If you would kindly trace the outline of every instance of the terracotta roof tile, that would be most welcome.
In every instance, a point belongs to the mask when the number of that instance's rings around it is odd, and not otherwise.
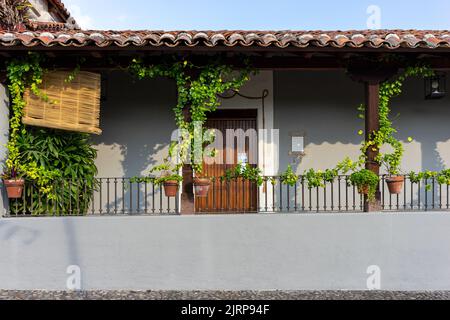
[[[406,30],[379,30],[373,31],[369,30],[351,31],[112,31],[72,30],[59,23],[47,23],[25,32],[0,31],[0,46],[60,46],[69,47],[92,46],[105,47],[109,46],[126,47],[141,47],[145,46],[164,47],[200,46],[205,47],[266,47],[283,48],[294,47],[303,48],[308,47],[363,48],[386,48],[390,49],[405,48],[450,48],[450,31]]]

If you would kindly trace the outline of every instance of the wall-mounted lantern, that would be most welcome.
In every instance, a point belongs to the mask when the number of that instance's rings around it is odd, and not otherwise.
[[[446,79],[445,74],[436,74],[435,76],[426,78],[425,81],[425,96],[427,100],[436,99],[440,99],[444,97],[446,93]]]

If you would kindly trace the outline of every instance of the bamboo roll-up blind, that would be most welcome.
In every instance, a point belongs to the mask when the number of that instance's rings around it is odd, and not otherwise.
[[[46,95],[49,99],[44,99],[35,95],[29,90],[26,91],[24,96],[26,104],[24,110],[23,123],[29,125],[59,129],[71,131],[99,134],[103,131],[99,128],[100,109],[101,87],[101,75],[95,73],[80,71],[71,82],[66,82],[71,72],[59,71],[45,73],[43,77],[43,81],[40,89],[42,93]]]

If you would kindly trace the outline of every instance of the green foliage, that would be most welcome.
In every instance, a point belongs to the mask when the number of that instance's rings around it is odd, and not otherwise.
[[[367,196],[369,201],[375,200],[375,195],[377,188],[379,184],[379,177],[375,173],[367,169],[363,169],[352,173],[349,177],[349,182],[358,188],[360,192],[367,187],[368,192]]]
[[[292,170],[292,166],[290,165],[288,165],[287,170],[283,173],[280,176],[280,181],[284,184],[291,186],[295,186],[297,183],[299,179],[298,175]]]
[[[134,177],[130,179],[130,182],[135,183],[152,183],[157,185],[161,185],[168,181],[174,181],[181,182],[183,179],[183,177],[177,173],[176,169],[172,167],[170,163],[164,162],[162,165],[156,166],[150,170],[150,174],[157,172],[159,173],[158,177],[153,176],[141,177]]]
[[[310,169],[306,171],[304,176],[307,182],[308,186],[309,189],[321,187],[325,187],[325,184],[334,182],[337,177],[339,173],[337,169],[336,168],[334,169],[326,169],[325,171],[319,170]]]
[[[381,165],[385,167],[389,175],[396,175],[400,174],[401,168],[401,163],[404,152],[403,144],[395,136],[397,131],[393,126],[390,116],[391,111],[390,104],[392,98],[399,96],[402,92],[403,82],[410,77],[431,77],[434,73],[432,70],[424,66],[417,66],[415,67],[408,67],[403,74],[393,81],[388,81],[381,84],[379,92],[380,103],[379,104],[380,130],[374,132],[369,135],[369,140],[364,142],[361,149],[362,154],[361,157],[362,162],[366,160],[367,150],[378,151],[379,153],[375,160]],[[393,153],[380,153],[381,148],[386,145],[390,145],[393,149]],[[358,106],[360,118],[364,119],[365,105]]]
[[[414,172],[411,172],[407,175],[412,184],[413,183],[417,184],[423,181],[425,182],[427,191],[431,190],[432,186],[432,185],[428,184],[431,180],[435,179],[439,185],[450,185],[450,169],[445,169],[439,172],[435,171]]]
[[[231,169],[226,170],[224,175],[221,178],[222,181],[229,181],[234,180],[240,178],[250,181],[255,182],[259,187],[265,182],[261,169],[252,166],[248,164],[238,164],[237,166]]]
[[[220,104],[219,95],[229,90],[238,90],[249,80],[250,70],[247,68],[238,72],[234,71],[232,67],[221,63],[217,59],[202,66],[196,66],[191,62],[174,58],[164,63],[155,65],[148,65],[139,59],[133,59],[129,69],[131,73],[136,75],[140,79],[162,77],[167,77],[175,80],[177,86],[178,98],[177,105],[173,108],[176,126],[180,129],[187,131],[189,137],[182,140],[179,144],[175,142],[171,144],[168,158],[174,158],[176,150],[179,161],[178,169],[190,158],[192,162],[192,167],[197,174],[201,174],[203,167],[203,159],[204,149],[209,143],[213,142],[214,136],[204,139],[205,131],[204,124],[207,118],[208,113],[216,110]],[[185,119],[184,110],[189,109],[191,120]],[[197,146],[194,142],[194,138],[203,140],[203,144]]]
[[[92,193],[96,187],[95,176],[98,172],[94,162],[97,152],[93,149],[88,134],[72,133],[48,129],[39,129],[23,125],[22,120],[25,103],[23,96],[27,87],[35,95],[47,101],[48,97],[39,90],[45,70],[41,67],[42,59],[38,53],[29,53],[26,57],[13,59],[7,62],[8,87],[10,92],[11,98],[10,137],[7,145],[8,155],[5,177],[23,176],[34,187],[26,189],[25,199],[19,201],[11,208],[16,211],[37,214],[47,214],[51,212],[70,212],[82,214],[86,212],[89,205]]]

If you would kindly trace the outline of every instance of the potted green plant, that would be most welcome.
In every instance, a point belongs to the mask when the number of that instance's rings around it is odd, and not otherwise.
[[[197,197],[207,197],[210,188],[211,182],[211,180],[207,177],[203,177],[200,175],[198,175],[194,177],[193,183],[195,195]]]
[[[374,200],[376,191],[379,184],[379,177],[375,173],[367,169],[363,169],[358,171],[353,172],[349,177],[349,182],[358,188],[358,192],[361,194],[367,195],[369,201]]]
[[[178,193],[180,183],[184,178],[179,174],[177,172],[176,168],[172,168],[168,162],[166,162],[159,166],[154,167],[150,172],[151,173],[160,171],[160,176],[154,179],[154,183],[158,185],[163,185],[165,193],[167,197],[176,197]]]
[[[4,186],[5,186],[7,193],[8,198],[11,199],[17,199],[22,197],[23,189],[24,189],[25,181],[21,176],[17,174],[16,170],[14,168],[10,170],[9,171],[9,172],[4,173],[2,177]]]
[[[402,152],[395,152],[391,154],[385,154],[381,156],[380,160],[381,164],[385,167],[387,174],[388,172],[388,178],[387,176],[386,181],[388,188],[389,192],[392,194],[399,194],[402,192],[404,185],[405,177],[400,174],[400,165],[402,156]]]

